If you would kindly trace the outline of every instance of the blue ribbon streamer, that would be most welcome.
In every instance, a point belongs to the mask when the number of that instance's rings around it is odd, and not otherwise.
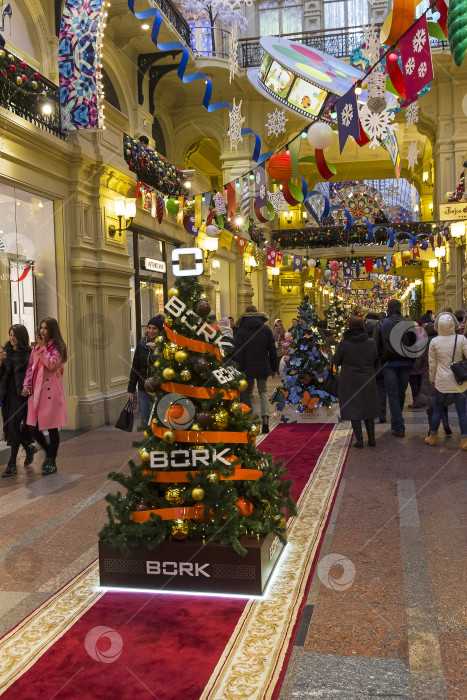
[[[394,247],[395,243],[395,235],[392,229],[389,228],[385,225],[378,225],[374,227],[373,228],[373,233],[380,229],[384,229],[387,231],[388,235],[387,247]]]
[[[372,224],[366,219],[360,216],[355,217],[351,219],[351,223],[352,225],[355,221],[362,220],[366,224],[367,228],[367,233],[366,240],[370,242],[374,239],[374,230]]]
[[[212,82],[208,76],[201,72],[197,72],[185,75],[190,55],[188,48],[180,42],[157,43],[159,33],[163,19],[161,12],[155,8],[146,10],[139,12],[135,12],[134,7],[134,0],[128,0],[128,6],[133,15],[140,20],[147,20],[153,17],[154,19],[151,34],[151,39],[158,50],[165,51],[182,50],[182,55],[177,72],[178,77],[186,84],[199,80],[204,80],[206,84],[204,96],[202,102],[203,105],[209,113],[225,108],[232,110],[232,105],[224,101],[218,102],[211,104],[211,100],[213,88]],[[260,163],[273,155],[271,152],[260,154],[261,148],[261,140],[257,133],[248,128],[241,129],[241,135],[253,134],[255,137],[255,144],[252,157],[254,161]]]

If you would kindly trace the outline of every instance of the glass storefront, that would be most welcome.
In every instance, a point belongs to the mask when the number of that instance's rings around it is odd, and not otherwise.
[[[54,210],[52,201],[10,186],[0,182],[0,343],[4,343],[8,337],[8,328],[13,324],[19,323],[25,325],[33,343],[35,329],[42,319],[48,316],[57,317],[57,297],[54,216]]]

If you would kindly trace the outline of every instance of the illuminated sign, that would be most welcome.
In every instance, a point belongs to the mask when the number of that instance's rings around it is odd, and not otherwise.
[[[456,203],[439,204],[439,221],[446,221],[467,220],[467,202],[460,202]]]
[[[202,275],[204,271],[203,256],[203,251],[199,248],[184,248],[182,249],[174,249],[172,252],[172,271],[175,276],[179,276]],[[180,258],[183,258],[187,256],[194,256],[194,261],[195,265],[194,268],[184,269],[180,269]]]
[[[371,280],[352,280],[351,283],[351,289],[356,290],[364,290],[373,289],[375,283]]]
[[[165,262],[158,260],[147,258],[141,258],[141,267],[148,271],[152,271],[162,273],[166,273],[166,266]]]

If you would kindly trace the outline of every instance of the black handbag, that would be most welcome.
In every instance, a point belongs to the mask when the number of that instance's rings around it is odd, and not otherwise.
[[[467,361],[463,356],[463,359],[457,362],[454,362],[456,348],[458,336],[456,335],[455,341],[452,358],[451,369],[453,373],[455,379],[458,384],[462,384],[467,381]]]
[[[127,432],[132,432],[133,429],[134,417],[133,405],[132,402],[128,401],[122,411],[115,425],[116,428]]]
[[[338,397],[338,393],[339,379],[338,375],[331,370],[328,374],[324,382],[323,383],[322,390],[334,397]]]

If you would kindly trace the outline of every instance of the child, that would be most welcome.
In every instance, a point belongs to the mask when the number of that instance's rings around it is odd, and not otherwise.
[[[284,336],[284,340],[281,341],[282,351],[282,357],[280,362],[279,371],[280,375],[283,381],[285,378],[285,366],[290,357],[288,353],[290,347],[292,342],[292,335],[290,332],[286,332]]]

